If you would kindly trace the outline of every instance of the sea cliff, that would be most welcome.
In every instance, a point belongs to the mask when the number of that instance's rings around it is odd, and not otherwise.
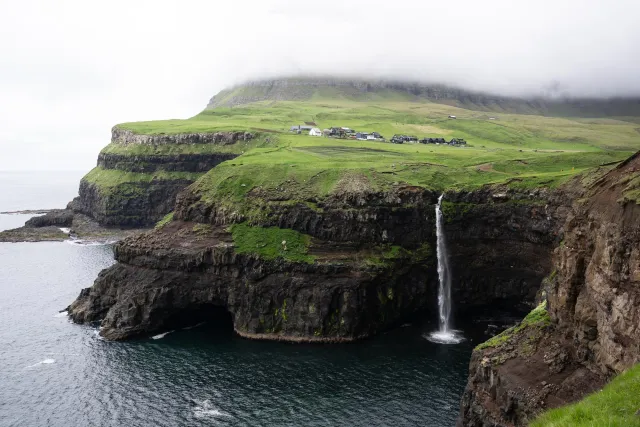
[[[543,283],[540,298],[546,300],[548,313],[509,331],[476,348],[471,359],[469,380],[461,404],[460,426],[525,426],[545,410],[576,401],[590,392],[599,390],[606,381],[640,361],[640,215],[637,193],[640,179],[640,152],[590,183],[574,201],[563,226],[563,238],[553,252],[553,270]]]

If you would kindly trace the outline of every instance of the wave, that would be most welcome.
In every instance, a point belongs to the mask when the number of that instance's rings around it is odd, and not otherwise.
[[[209,400],[205,400],[201,402],[194,401],[199,404],[193,409],[194,416],[197,418],[211,417],[215,418],[226,417],[231,417],[233,416],[213,407]]]
[[[31,368],[42,365],[47,364],[51,364],[55,363],[55,359],[52,359],[48,358],[44,360],[29,366],[27,366],[27,368]]]
[[[115,239],[108,239],[103,241],[95,240],[87,240],[75,238],[71,238],[63,241],[69,244],[75,245],[90,246],[101,246],[114,244],[119,240]]]
[[[151,339],[157,340],[160,339],[164,338],[167,335],[175,331],[169,331],[151,337]]]

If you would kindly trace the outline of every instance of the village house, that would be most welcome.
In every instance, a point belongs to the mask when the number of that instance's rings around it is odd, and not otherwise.
[[[306,133],[312,130],[313,128],[313,126],[301,125],[293,125],[295,126],[291,126],[290,131],[291,132],[299,134],[304,133]]]
[[[313,128],[309,131],[309,135],[312,136],[323,136],[323,132],[318,128]]]

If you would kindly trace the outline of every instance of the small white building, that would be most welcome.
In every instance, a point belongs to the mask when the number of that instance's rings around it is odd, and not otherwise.
[[[456,116],[454,115],[449,115],[448,118],[451,119],[456,119]]]
[[[309,131],[309,135],[312,136],[323,136],[323,135],[322,131],[318,128],[313,128]]]

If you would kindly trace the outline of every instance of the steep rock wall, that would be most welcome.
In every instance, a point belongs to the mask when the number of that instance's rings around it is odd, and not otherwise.
[[[640,361],[640,205],[635,197],[640,186],[640,152],[592,183],[575,199],[563,228],[563,238],[554,253],[552,272],[544,283],[543,290],[546,295],[551,324],[541,329],[525,328],[497,345],[475,350],[470,365],[470,377],[461,402],[460,426],[524,426],[544,410],[573,402],[598,389],[613,375]]]
[[[79,322],[102,320],[102,334],[109,339],[122,339],[159,330],[170,326],[176,313],[189,307],[206,305],[223,307],[232,314],[236,331],[243,336],[268,339],[337,341],[355,339],[376,333],[418,312],[436,310],[437,276],[433,249],[426,252],[421,248],[435,248],[435,193],[412,187],[398,187],[387,193],[370,194],[364,199],[358,194],[330,196],[312,208],[301,203],[277,205],[259,226],[274,225],[293,229],[313,237],[311,251],[318,258],[311,264],[264,260],[256,256],[237,254],[225,227],[245,219],[206,203],[188,190],[180,194],[173,221],[161,229],[121,242],[116,248],[117,264],[100,275],[93,287],[86,289],[70,307],[71,318]],[[501,257],[511,257],[519,268],[541,253],[548,257],[556,231],[554,218],[540,219],[536,213],[542,196],[511,192],[510,198],[524,198],[532,203],[494,203],[493,194],[500,189],[486,189],[481,197],[476,194],[458,195],[451,193],[450,197],[468,201],[478,196],[473,205],[478,219],[468,225],[475,231],[465,231],[463,217],[451,217],[448,225],[452,232],[452,259],[462,264],[475,265],[474,273],[493,268],[491,285],[484,279],[467,278],[465,284],[454,289],[462,309],[510,297],[525,297],[530,303],[548,266],[543,260],[526,282],[512,280],[516,273],[503,274],[492,264]],[[474,255],[463,249],[475,233],[493,239],[496,249],[480,261],[467,258]],[[405,249],[396,251],[399,255],[373,264],[367,263],[372,247],[396,245]],[[522,236],[529,235],[529,241],[513,231],[498,231],[505,226],[492,221],[507,219],[518,225]],[[519,244],[523,248],[518,252],[512,253]],[[208,230],[202,235],[193,230]],[[549,214],[561,211],[554,207]]]
[[[208,154],[189,154],[167,155],[130,155],[106,153],[99,153],[97,165],[104,169],[108,169],[144,173],[149,173],[159,171],[188,172],[207,172],[222,162],[236,158],[239,155],[230,153]]]
[[[186,179],[164,180],[155,180],[150,183],[144,182],[130,182],[113,189],[106,190],[95,184],[83,179],[80,183],[79,196],[72,201],[69,206],[74,212],[84,214],[96,220],[100,225],[107,226],[132,227],[143,227],[155,224],[173,209],[177,194],[194,181]]]
[[[112,129],[112,142],[126,145],[131,144],[157,145],[170,144],[207,144],[226,145],[233,144],[239,141],[244,141],[252,139],[255,136],[249,132],[240,131],[224,132],[198,133],[166,134],[154,134],[150,135],[142,134],[138,134],[115,125]]]
[[[551,271],[551,257],[553,249],[561,239],[561,228],[570,207],[571,195],[566,191],[535,190],[529,191],[516,191],[503,187],[494,187],[470,192],[448,193],[442,206],[445,223],[445,234],[450,256],[449,260],[452,271],[453,294],[459,308],[468,305],[486,305],[500,300],[509,304],[531,304],[543,278]]]
[[[177,318],[185,318],[193,324],[200,319],[188,318],[189,313],[204,307],[221,307],[232,314],[234,328],[238,334],[250,338],[295,341],[348,341],[368,336],[401,321],[424,306],[429,298],[433,298],[435,271],[433,261],[423,259],[420,265],[400,258],[391,265],[372,267],[344,259],[336,262],[327,257],[314,264],[294,263],[281,260],[267,261],[253,256],[236,254],[228,234],[217,228],[205,233],[193,232],[193,224],[176,221],[163,228],[126,240],[116,245],[117,264],[101,272],[93,287],[85,289],[69,308],[70,315],[75,322],[101,321],[101,335],[109,339],[123,339],[175,327]]]
[[[131,227],[145,227],[154,224],[173,209],[177,194],[203,174],[222,162],[235,158],[239,154],[214,152],[203,154],[186,152],[181,154],[179,147],[196,144],[206,144],[216,146],[225,146],[253,139],[255,135],[248,132],[237,132],[193,133],[169,135],[140,135],[117,126],[112,129],[112,146],[145,145],[151,147],[164,146],[170,144],[178,146],[176,154],[137,154],[136,150],[119,152],[112,150],[100,153],[95,171],[112,171],[107,177],[91,173],[81,180],[78,197],[69,206],[74,211],[91,217],[103,226]],[[130,179],[128,173],[143,174]],[[113,186],[109,181],[115,179],[120,182]]]

